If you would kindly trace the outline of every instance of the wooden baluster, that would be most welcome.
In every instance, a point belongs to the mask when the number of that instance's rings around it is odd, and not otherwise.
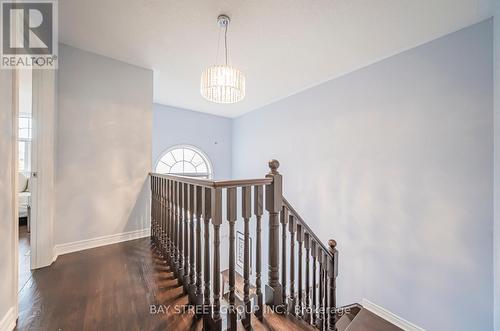
[[[273,179],[273,183],[266,186],[266,209],[269,213],[269,259],[268,257],[269,264],[268,283],[266,286],[266,304],[273,308],[283,305],[282,298],[283,300],[281,284],[279,282],[279,213],[282,207],[282,176],[278,173],[279,163],[276,159],[269,162],[270,172],[265,176]]]
[[[160,247],[159,241],[160,233],[159,229],[160,217],[160,210],[161,210],[160,206],[161,202],[160,197],[160,179],[158,178],[156,178],[156,217],[155,221],[156,235],[156,239],[158,247]]]
[[[169,222],[169,259],[170,271],[174,270],[173,269],[173,250],[174,246],[173,239],[173,228],[172,224],[173,216],[173,186],[174,184],[172,180],[168,180],[168,188],[169,210],[169,216],[168,214]]]
[[[184,227],[183,234],[184,232],[184,237],[183,241],[184,245],[183,252],[184,250],[184,275],[183,280],[184,292],[188,294],[189,284],[189,270],[190,268],[189,263],[190,263],[189,258],[189,231],[188,233],[190,215],[189,210],[189,203],[190,205],[189,196],[189,184],[185,183],[183,185],[183,201],[184,217],[183,221]]]
[[[304,237],[305,253],[305,308],[305,319],[309,324],[311,320],[310,315],[310,309],[311,311],[310,304],[310,269],[310,234],[306,232]]]
[[[164,190],[165,194],[165,205],[164,214],[165,220],[164,224],[165,240],[165,254],[166,260],[168,260],[169,254],[169,235],[168,231],[169,227],[168,221],[169,223],[169,208],[170,210],[169,201],[169,183],[168,179],[165,179],[165,186]]]
[[[156,178],[156,203],[155,228],[156,236],[155,234],[156,241],[156,245],[159,251],[161,246],[160,243],[160,232],[159,228],[160,216],[160,209],[161,211],[160,204],[161,204],[160,197],[160,182],[159,178]]]
[[[161,195],[160,195],[162,203],[161,206],[161,220],[160,224],[161,231],[160,229],[161,237],[161,245],[162,257],[165,257],[166,237],[165,229],[166,213],[166,179],[162,178],[161,181]]]
[[[168,179],[165,179],[165,205],[164,214],[165,219],[164,223],[165,241],[165,259],[167,262],[169,257],[168,240],[169,242],[168,233],[168,218],[169,208],[170,208],[168,204]]]
[[[159,179],[160,178],[156,177],[155,184],[156,199],[155,224],[155,241],[158,248],[160,247],[159,242],[159,215],[160,207],[159,188]]]
[[[161,191],[162,187],[161,178],[157,178],[157,182],[156,186],[157,196],[156,227],[156,231],[157,245],[159,251],[161,252],[161,220],[162,206]]]
[[[161,228],[162,208],[162,199],[161,194],[162,186],[162,182],[161,178],[158,178],[158,201],[157,224],[158,232],[157,230],[158,246],[158,251],[161,257],[162,244],[161,241]]]
[[[327,312],[328,304],[328,279],[327,275],[328,273],[328,254],[324,251],[323,258],[323,281],[324,285],[323,290],[324,290],[323,295],[323,309],[324,313],[323,318],[323,330],[327,330],[328,324],[328,316]]]
[[[316,281],[317,275],[316,261],[317,253],[317,248],[316,241],[312,240],[311,244],[312,266],[312,303],[311,308],[312,312],[311,317],[311,323],[312,325],[316,325],[316,321],[317,301],[317,279]]]
[[[179,196],[178,205],[179,213],[178,222],[178,284],[181,285],[183,284],[184,270],[183,246],[183,232],[184,210],[184,193],[183,195],[184,188],[183,183],[179,182],[179,192],[178,198]]]
[[[157,176],[155,187],[156,185],[155,191],[156,189],[156,210],[155,225],[156,239],[158,245],[159,243],[159,222],[160,214],[160,190],[159,186],[160,184],[160,180]]]
[[[176,248],[177,250],[176,243],[176,189],[176,183],[175,181],[171,181],[171,243],[172,241],[171,258],[172,270],[176,275],[175,266],[175,262]]]
[[[246,186],[242,188],[242,216],[244,220],[244,266],[243,270],[244,282],[244,299],[243,299],[245,310],[244,315],[242,319],[242,323],[245,329],[249,329],[251,324],[251,313],[252,309],[249,295],[250,285],[250,239],[249,224],[249,220],[251,216],[251,186]]]
[[[213,307],[213,330],[222,330],[222,319],[220,313],[220,242],[220,227],[222,223],[222,189],[217,188],[212,190],[212,221],[214,232],[214,244],[213,267],[213,298],[214,302]]]
[[[159,221],[160,199],[160,194],[158,186],[160,181],[159,180],[157,176],[155,179],[155,185],[156,199],[155,203],[156,207],[155,208],[155,243],[156,247],[159,247],[159,238],[158,240],[159,234],[159,225],[158,227]]]
[[[155,216],[156,202],[155,182],[155,176],[152,175],[150,184],[151,190],[151,238],[154,244],[156,235],[155,230],[155,225],[154,227],[155,222],[156,214]]]
[[[211,313],[212,311],[210,299],[210,234],[209,223],[211,216],[211,189],[207,188],[203,188],[204,200],[204,213],[203,211],[204,228],[204,293],[203,307],[204,317],[203,321],[204,325],[204,330],[209,330],[211,322]]]
[[[162,184],[161,194],[162,204],[161,228],[161,238],[162,256],[166,258],[166,243],[167,239],[166,232],[166,214],[167,210],[166,189],[166,179],[162,178],[161,180]]]
[[[157,216],[158,204],[158,200],[157,181],[158,183],[157,177],[154,177],[154,181],[153,186],[154,190],[154,217],[153,221],[154,225],[153,227],[154,231],[154,240],[156,246],[157,244],[157,234],[158,236],[157,229]]]
[[[174,255],[175,249],[175,222],[174,224],[175,216],[175,182],[172,180],[170,180],[170,263],[171,271],[175,273],[175,260],[174,262],[175,253]]]
[[[160,179],[156,176],[155,185],[156,197],[156,201],[155,230],[156,243],[159,248],[159,239],[160,233],[159,229],[160,207]]]
[[[227,218],[229,225],[229,298],[228,321],[228,329],[233,330],[237,330],[237,314],[235,304],[235,223],[237,219],[237,188],[227,188]]]
[[[169,246],[168,240],[169,242],[168,233],[168,226],[169,208],[170,208],[168,204],[168,179],[165,179],[165,207],[164,211],[165,215],[165,223],[164,227],[165,235],[165,260],[168,261],[169,253],[168,244]]]
[[[162,212],[163,213],[162,220],[162,256],[166,261],[167,255],[166,256],[167,239],[166,227],[167,217],[167,209],[168,211],[167,204],[167,180],[163,178],[162,179],[163,186],[162,191],[162,197],[163,201]]]
[[[151,207],[150,211],[151,219],[150,229],[151,233],[151,239],[154,243],[154,235],[155,237],[154,228],[154,217],[155,201],[154,182],[154,178],[155,178],[152,174],[150,177],[151,202]]]
[[[318,246],[318,250],[319,272],[319,296],[318,300],[319,302],[319,306],[318,308],[319,310],[317,328],[321,330],[324,330],[324,291],[325,293],[324,284],[325,286],[324,277],[324,272],[323,253],[322,248],[319,244]]]
[[[193,304],[195,303],[194,297],[195,297],[195,246],[194,235],[195,229],[195,208],[196,204],[195,195],[195,185],[189,185],[189,192],[190,228],[189,240],[190,246],[189,251],[190,255],[189,257],[190,267],[189,276],[190,274],[189,283],[190,303]]]
[[[164,257],[165,255],[165,239],[166,241],[165,234],[165,204],[166,206],[165,197],[165,179],[162,178],[160,179],[161,183],[161,192],[160,194],[161,202],[160,233],[160,240],[161,244],[160,246],[161,256]]]
[[[295,217],[290,214],[289,217],[290,244],[290,299],[288,305],[288,312],[294,315],[296,314],[296,307],[297,301],[296,303],[295,288],[295,234],[297,230],[297,226]]]
[[[163,178],[159,178],[159,190],[158,194],[159,204],[159,209],[158,213],[159,213],[158,227],[159,247],[160,253],[163,258],[164,236],[164,231],[163,227],[164,217],[164,204],[165,206],[164,197],[164,180]]]
[[[174,206],[175,210],[175,221],[174,219],[175,225],[175,231],[174,235],[175,239],[175,267],[174,274],[176,278],[179,278],[179,251],[180,253],[179,246],[179,228],[180,210],[179,205],[180,207],[180,187],[181,183],[177,181],[175,183],[175,202]]]
[[[261,221],[263,213],[263,186],[254,186],[254,213],[256,217],[256,285],[257,307],[255,310],[255,315],[259,320],[263,320],[263,298],[261,286],[261,249]]]
[[[196,305],[202,305],[202,263],[203,265],[202,256],[202,248],[201,233],[202,223],[201,219],[203,212],[203,200],[204,196],[203,193],[204,189],[199,186],[195,186],[196,204],[196,290],[195,295]]]
[[[172,195],[173,193],[172,199],[173,197],[172,206],[172,228],[173,226],[172,235],[173,244],[172,257],[172,272],[177,279],[177,248],[178,250],[177,241],[177,224],[178,212],[177,208],[178,194],[178,182],[174,180],[173,183],[173,188]]]
[[[283,206],[281,213],[282,235],[282,270],[281,268],[282,273],[281,277],[282,285],[282,300],[283,304],[286,304],[286,300],[287,266],[287,262],[286,264],[287,256],[287,237],[286,232],[287,234],[288,213],[288,209]]]
[[[172,181],[168,179],[167,180],[167,260],[170,264],[170,260],[172,249],[172,235],[171,231],[172,225],[171,227],[172,215]]]
[[[158,199],[157,218],[157,243],[158,251],[161,256],[161,209],[162,205],[161,196],[161,178],[158,178],[157,188],[158,192],[158,196],[157,194]]]
[[[304,235],[303,228],[301,224],[297,224],[297,230],[298,252],[298,301],[297,303],[298,317],[302,317],[303,315],[303,280],[302,276],[303,268],[302,262],[303,258],[302,245],[304,239]]]
[[[329,247],[329,251],[333,257],[328,257],[329,261],[328,266],[329,288],[328,308],[329,318],[329,330],[336,330],[336,324],[337,320],[336,311],[336,278],[338,275],[338,252],[336,248],[337,243],[334,239],[328,241]]]

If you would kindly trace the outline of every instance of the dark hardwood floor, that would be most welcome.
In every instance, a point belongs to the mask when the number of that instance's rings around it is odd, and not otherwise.
[[[149,237],[60,256],[52,266],[33,271],[32,276],[20,292],[20,314],[16,330],[67,330],[71,331],[86,330],[98,331],[139,330],[202,330],[201,320],[197,320],[190,312],[182,311],[188,300],[164,262],[151,245]],[[291,331],[296,330],[315,330],[309,326],[293,317],[277,315],[269,312],[262,323],[253,317],[252,322],[253,330]],[[244,330],[240,322],[237,330]]]
[[[20,315],[16,330],[135,330],[178,330],[201,329],[201,325],[190,314],[177,312],[172,306],[168,312],[150,313],[150,305],[179,305],[178,308],[187,303],[187,299],[164,263],[152,250],[149,238],[146,238],[60,256],[52,266],[34,271],[31,278],[20,292]]]
[[[25,284],[19,292],[20,314],[16,330],[32,330],[36,331],[55,330],[60,331],[67,330],[71,331],[88,330],[97,331],[146,330],[202,330],[202,323],[189,312],[182,310],[189,300],[164,262],[152,246],[149,237],[60,256],[54,264],[49,267],[32,271]],[[291,315],[278,315],[266,310],[263,323],[252,317],[252,328],[256,331],[270,330],[274,331],[317,330]],[[350,324],[351,318],[339,329],[348,331],[399,330],[373,314],[366,313],[363,318],[362,310]],[[244,330],[243,326],[239,322],[237,330]]]
[[[31,278],[32,276],[30,268],[30,251],[31,253],[30,244],[30,239],[29,235],[27,231],[27,227],[28,226],[24,225],[19,227],[19,269],[19,274],[18,291],[21,291],[23,288]]]

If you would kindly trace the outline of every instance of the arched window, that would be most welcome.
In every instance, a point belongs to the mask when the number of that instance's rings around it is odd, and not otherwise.
[[[169,149],[161,156],[156,165],[156,172],[163,174],[170,174],[195,177],[207,178],[211,178],[213,174],[212,171],[212,166],[207,156],[199,149],[193,146],[185,145],[175,146]]]

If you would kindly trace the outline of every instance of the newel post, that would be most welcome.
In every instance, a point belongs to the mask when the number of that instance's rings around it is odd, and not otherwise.
[[[265,176],[273,179],[272,184],[266,186],[265,203],[265,207],[269,214],[269,256],[268,261],[269,265],[268,282],[265,289],[265,296],[266,304],[274,308],[283,305],[282,285],[279,282],[279,226],[279,213],[282,207],[282,176],[278,173],[279,161],[272,159],[269,163],[270,172]]]
[[[337,318],[336,311],[336,279],[338,275],[338,252],[336,248],[337,244],[335,240],[332,239],[328,241],[330,254],[333,256],[329,257],[328,266],[328,283],[329,288],[328,299],[328,330],[337,330],[336,327]]]

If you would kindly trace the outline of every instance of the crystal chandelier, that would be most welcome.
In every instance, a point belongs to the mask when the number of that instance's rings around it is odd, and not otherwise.
[[[230,19],[227,15],[220,15],[217,20],[218,24],[224,31],[224,40],[225,62],[224,64],[218,64],[207,67],[202,73],[201,78],[201,93],[203,97],[210,101],[217,103],[235,103],[241,101],[245,95],[245,76],[238,69],[228,65],[227,31]]]

